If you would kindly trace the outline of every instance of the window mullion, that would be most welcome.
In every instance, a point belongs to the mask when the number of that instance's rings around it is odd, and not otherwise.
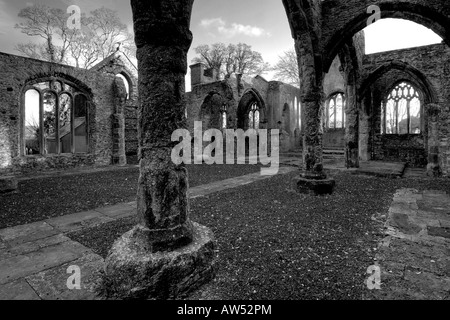
[[[395,101],[395,133],[398,134],[399,134],[398,125],[398,101]]]
[[[56,150],[57,148],[56,154],[61,154],[60,135],[60,117],[59,102],[59,98],[60,98],[59,94],[56,94],[55,118],[56,134],[55,132],[56,142]]]
[[[407,134],[410,134],[411,132],[410,127],[411,129],[411,125],[410,110],[410,104],[411,100],[407,99],[407,107],[406,105],[407,111]]]
[[[45,155],[44,136],[44,129],[45,131],[44,124],[44,105],[43,107],[44,101],[44,93],[40,91],[39,92],[39,125],[40,129],[39,132],[40,152],[41,155]]]
[[[71,131],[70,135],[71,143],[71,153],[74,154],[76,150],[75,149],[75,123],[74,108],[74,104],[75,102],[73,97],[72,96],[68,96],[70,97],[70,112],[71,126],[70,131]]]
[[[336,130],[337,126],[337,97],[335,97],[334,100],[334,127]]]

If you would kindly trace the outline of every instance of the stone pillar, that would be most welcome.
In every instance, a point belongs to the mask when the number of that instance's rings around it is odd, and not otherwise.
[[[189,211],[187,170],[184,165],[176,166],[171,160],[171,150],[179,142],[171,142],[171,135],[177,129],[186,128],[184,91],[185,87],[184,77],[187,71],[187,53],[192,41],[192,35],[189,29],[193,0],[152,0],[131,0],[133,15],[139,74],[139,97],[138,126],[140,169],[137,197],[137,211],[139,224],[115,242],[105,262],[105,270],[101,287],[107,297],[123,299],[137,298],[142,299],[169,299],[182,297],[214,277],[213,261],[214,255],[214,245],[212,231],[191,221],[188,216]]]
[[[127,164],[125,148],[125,120],[124,109],[127,95],[125,85],[121,78],[116,77],[113,85],[113,89],[115,101],[115,112],[112,116],[112,122],[113,132],[112,136],[113,140],[113,146],[112,165],[125,165]]]
[[[436,177],[441,176],[442,173],[439,162],[439,145],[440,147],[439,138],[439,119],[440,109],[438,105],[433,104],[429,104],[425,107],[428,114],[428,156],[427,175],[432,177]]]
[[[371,99],[365,97],[361,103],[361,108],[359,114],[359,160],[364,161],[371,161],[369,142],[370,142],[370,129],[371,131],[369,110],[370,110],[369,104]]]
[[[356,98],[356,89],[354,84],[348,84],[346,92],[346,103],[345,112],[346,116],[345,137],[346,145],[345,149],[346,153],[346,157],[345,159],[347,168],[359,168],[358,139],[358,110]]]
[[[321,110],[323,103],[322,70],[316,70],[318,57],[315,57],[312,48],[305,45],[305,39],[297,38],[295,41],[296,51],[299,58],[299,66],[302,88],[301,87],[302,96],[301,100],[304,111],[303,159],[302,169],[301,177],[295,178],[296,188],[298,192],[314,195],[332,193],[335,185],[335,181],[326,177],[323,166],[323,148],[322,139],[323,133],[321,129]]]

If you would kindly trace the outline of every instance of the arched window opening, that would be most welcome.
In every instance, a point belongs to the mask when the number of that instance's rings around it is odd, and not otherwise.
[[[25,92],[24,119],[24,155],[35,155],[39,154],[44,155],[74,153],[84,153],[88,152],[88,111],[87,107],[88,101],[85,95],[71,85],[61,81],[46,81],[34,85]]]
[[[119,73],[115,76],[122,79],[125,86],[126,91],[127,95],[126,99],[128,100],[130,96],[130,84],[128,80],[124,75]]]
[[[382,133],[387,134],[421,134],[422,110],[420,96],[419,92],[410,84],[406,82],[402,82],[393,89],[386,98],[382,105]]]
[[[343,93],[336,93],[329,98],[327,102],[326,115],[326,123],[328,129],[340,129],[345,128],[345,98]]]
[[[221,129],[225,130],[226,128],[227,130],[227,115],[228,117],[227,109],[227,105],[225,104],[223,104],[221,110],[220,108],[221,118]]]
[[[25,105],[24,128],[25,150],[25,155],[32,155],[40,153],[40,143],[41,145],[40,136],[41,125],[40,122],[40,92],[34,89],[29,89],[25,94]]]
[[[258,130],[259,128],[260,117],[260,113],[258,105],[256,102],[253,102],[250,109],[248,116],[249,120],[249,129],[253,129]]]

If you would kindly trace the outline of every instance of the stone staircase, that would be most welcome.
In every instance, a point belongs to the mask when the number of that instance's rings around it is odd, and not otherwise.
[[[345,159],[345,149],[337,148],[324,148],[323,151],[323,157],[324,159],[343,160]]]

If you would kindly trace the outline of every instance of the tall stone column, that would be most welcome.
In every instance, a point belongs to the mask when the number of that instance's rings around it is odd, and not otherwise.
[[[428,116],[428,156],[427,175],[429,176],[436,177],[441,176],[442,173],[439,162],[439,119],[440,109],[438,105],[433,104],[429,104],[425,106]]]
[[[356,91],[355,84],[347,84],[345,113],[346,115],[345,136],[346,146],[346,157],[345,159],[347,168],[359,168],[358,137],[358,110],[356,98]]]
[[[371,97],[369,92],[364,98],[361,103],[361,108],[359,114],[359,159],[364,162],[371,160],[370,147],[370,132],[371,128],[370,109]]]
[[[176,166],[171,159],[171,150],[178,142],[171,142],[171,135],[177,129],[186,128],[184,91],[185,91],[185,75],[187,71],[187,53],[192,41],[192,35],[189,29],[193,0],[131,0],[133,15],[139,74],[139,93],[138,126],[140,169],[137,197],[137,211],[139,224],[119,239],[113,246],[105,262],[105,272],[102,284],[106,297],[127,299],[132,298],[159,298],[164,299],[182,297],[213,277],[214,242],[212,233],[209,229],[192,222],[189,218],[188,180],[186,168],[182,165]]]
[[[294,40],[299,63],[301,85],[301,98],[304,109],[303,157],[302,172],[300,177],[296,179],[297,191],[301,193],[312,194],[314,195],[332,193],[335,185],[334,179],[328,179],[324,172],[323,161],[323,134],[321,126],[321,109],[323,102],[322,71],[317,65],[317,59],[311,46],[305,45],[309,38],[303,39],[300,37]]]

